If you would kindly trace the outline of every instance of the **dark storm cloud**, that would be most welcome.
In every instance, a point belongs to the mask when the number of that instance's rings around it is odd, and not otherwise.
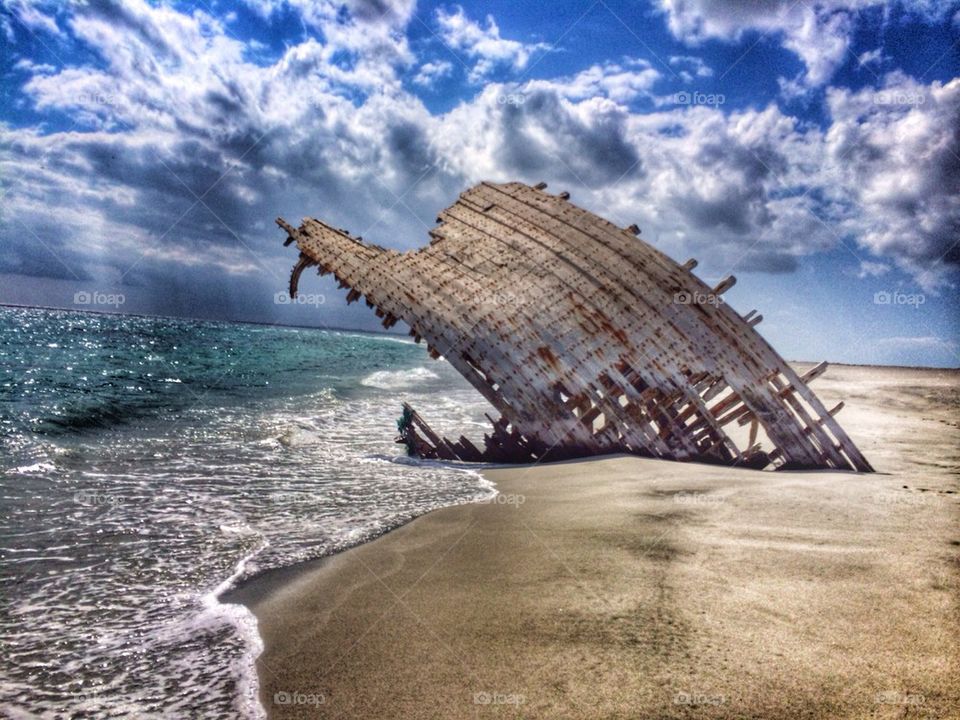
[[[4,247],[0,254],[0,273],[14,273],[32,277],[43,277],[67,280],[89,280],[93,277],[84,269],[85,257],[71,251],[62,240],[62,228],[48,221],[41,221],[32,227],[14,226],[0,231],[0,241]]]
[[[404,122],[389,128],[385,140],[385,148],[395,160],[397,166],[402,167],[406,173],[414,174],[425,172],[436,164],[437,158],[431,148],[428,137],[423,128],[412,122]]]
[[[750,205],[732,188],[725,195],[714,200],[703,200],[699,198],[688,196],[676,199],[674,208],[688,218],[696,228],[703,230],[710,230],[721,227],[736,233],[745,234],[750,233],[753,228],[752,216]]]
[[[495,152],[502,168],[510,168],[523,177],[535,177],[547,171],[552,175],[593,188],[617,181],[628,173],[633,177],[643,176],[643,166],[636,147],[627,140],[625,133],[625,115],[615,110],[596,114],[587,121],[573,115],[556,92],[549,90],[535,90],[524,94],[505,95],[510,101],[502,103],[499,120],[501,132],[499,145]],[[541,140],[545,136],[551,140],[548,145]]]

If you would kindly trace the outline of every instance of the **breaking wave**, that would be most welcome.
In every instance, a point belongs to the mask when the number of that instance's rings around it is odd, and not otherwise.
[[[436,373],[425,367],[417,367],[407,370],[385,370],[374,372],[361,380],[361,384],[368,387],[391,390],[416,386],[428,380],[440,379]]]

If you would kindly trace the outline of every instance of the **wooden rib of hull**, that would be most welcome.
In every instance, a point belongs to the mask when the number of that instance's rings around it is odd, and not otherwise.
[[[434,433],[413,409],[405,406],[400,438],[414,454],[445,459],[514,462],[625,452],[668,459],[800,468],[873,469],[807,385],[825,366],[801,379],[753,328],[760,316],[739,316],[719,295],[736,281],[731,276],[712,289],[693,275],[694,260],[681,265],[638,238],[635,225],[624,230],[556,195],[519,183],[482,183],[462,193],[457,202],[440,215],[429,246],[405,254],[370,244],[315,219],[306,219],[298,229],[278,219],[301,253],[289,286],[293,296],[304,268],[317,265],[321,274],[333,273],[352,301],[364,298],[388,328],[402,319],[416,340],[425,340],[432,356],[446,358],[500,413],[481,451],[465,437],[453,442]],[[741,448],[728,433],[733,419],[751,425],[749,441]],[[762,427],[768,447],[754,441]]]

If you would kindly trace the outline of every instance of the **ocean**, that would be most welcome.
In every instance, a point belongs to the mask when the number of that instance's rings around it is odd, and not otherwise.
[[[241,581],[264,571],[331,554],[374,537],[432,509],[492,497],[494,488],[469,466],[413,460],[393,441],[402,400],[408,401],[445,435],[481,437],[486,403],[446,362],[429,360],[424,347],[397,336],[227,323],[0,307],[0,654],[0,716],[52,718],[262,717],[253,662],[261,646],[254,618],[244,607],[220,602],[220,596]]]

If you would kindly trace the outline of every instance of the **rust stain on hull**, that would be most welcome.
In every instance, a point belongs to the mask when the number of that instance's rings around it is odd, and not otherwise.
[[[416,340],[425,340],[431,356],[446,358],[499,412],[481,450],[464,436],[454,442],[434,432],[418,413],[405,404],[398,440],[419,456],[470,461],[525,462],[623,452],[674,460],[692,460],[759,467],[873,469],[833,417],[842,405],[828,411],[806,384],[825,370],[825,362],[800,377],[754,329],[760,318],[754,311],[742,317],[719,298],[736,281],[731,276],[712,289],[693,274],[694,260],[680,265],[639,238],[636,226],[624,229],[569,202],[567,194],[551,195],[540,185],[482,183],[462,193],[456,203],[442,212],[427,247],[403,253],[373,245],[313,218],[296,228],[277,220],[301,252],[290,281],[290,294],[295,296],[300,275],[310,265],[335,276],[352,302],[363,297],[388,328],[402,319]]]

